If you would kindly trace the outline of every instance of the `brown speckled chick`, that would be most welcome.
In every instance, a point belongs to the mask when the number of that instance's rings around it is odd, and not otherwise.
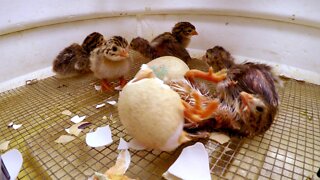
[[[172,30],[172,34],[178,42],[179,43],[186,49],[189,44],[192,36],[197,35],[199,35],[198,34],[194,25],[193,25],[189,22],[179,22],[177,23],[176,23]]]
[[[216,46],[212,48],[207,50],[205,55],[204,55],[202,59],[210,66],[212,67],[215,72],[219,71],[225,68],[228,69],[235,64],[234,61],[234,59],[229,52],[224,49],[224,48],[220,46]]]
[[[164,33],[166,34],[162,34],[161,38],[156,42],[160,43],[155,46],[157,47],[152,47],[148,41],[140,37],[135,38],[131,41],[130,45],[130,49],[131,49],[138,52],[142,55],[150,60],[160,57],[165,56],[174,56],[186,62],[192,58],[190,56],[186,49],[181,46],[173,37],[170,33]]]
[[[110,82],[116,80],[120,79],[120,86],[123,87],[126,83],[125,78],[124,80],[125,75],[129,72],[131,63],[131,58],[128,52],[128,42],[123,37],[119,36],[114,36],[107,40],[106,44],[97,48],[91,53],[90,57],[91,67],[90,67],[96,77],[101,80],[102,91],[113,91],[113,87]]]
[[[137,38],[133,38],[130,43],[130,49],[138,52],[143,56],[148,59],[151,60],[155,58],[154,51],[154,50],[151,46],[148,40],[145,39],[141,37],[135,37]]]
[[[100,33],[94,32],[93,32],[85,38],[85,39],[81,45],[74,43],[63,50],[58,55],[53,62],[53,70],[57,75],[59,77],[70,77],[90,72],[90,62],[89,60],[90,52],[97,47],[98,47],[105,43],[104,37]]]
[[[150,43],[146,40],[140,37],[133,39],[130,44],[130,48],[141,53],[143,55],[150,58],[150,60],[158,57],[165,56],[174,56],[179,58],[186,62],[190,60],[191,58],[187,50],[185,49],[188,45],[192,36],[197,34],[195,27],[191,23],[187,22],[179,22],[173,27],[172,32],[166,32],[155,37]]]

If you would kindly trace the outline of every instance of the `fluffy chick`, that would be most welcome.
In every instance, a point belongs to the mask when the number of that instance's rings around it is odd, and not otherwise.
[[[235,64],[234,61],[234,59],[229,52],[222,47],[220,46],[216,46],[212,48],[207,50],[205,55],[201,58],[210,66],[214,68],[212,69],[216,72],[221,70],[225,68],[229,69],[229,68]]]
[[[89,34],[84,40],[82,44],[83,49],[89,54],[96,48],[106,44],[106,41],[103,35],[97,32],[92,32],[94,33]]]
[[[189,45],[191,37],[198,34],[195,28],[191,23],[187,22],[180,22],[176,23],[171,32],[166,32],[155,37],[150,43],[146,40],[140,37],[136,38],[131,41],[131,48],[152,59],[163,56],[174,56],[179,58],[186,62],[191,59],[191,58],[188,52],[185,48]]]
[[[96,77],[101,80],[102,90],[107,91],[113,91],[113,88],[109,81],[120,80],[120,86],[123,87],[126,83],[124,76],[129,72],[130,68],[131,59],[128,52],[128,43],[124,37],[118,36],[114,36],[107,40],[106,44],[102,46],[95,49],[91,54],[90,59],[91,65],[91,69]]]
[[[153,46],[145,39],[138,37],[133,39],[130,44],[130,49],[131,49],[140,53],[145,57],[151,60],[159,57],[166,56],[174,56],[184,61],[185,62],[189,61],[191,58],[187,50],[180,45],[177,41],[172,35],[171,33],[165,33],[160,37],[158,38],[156,42],[157,44]]]
[[[143,56],[146,58],[148,58],[150,60],[154,59],[155,57],[154,49],[151,46],[148,40],[145,39],[141,37],[135,37],[137,38],[133,38],[130,43],[130,49],[138,52]]]
[[[105,41],[103,37],[104,36],[99,33],[95,32],[93,32],[85,38],[85,39],[81,45],[74,43],[62,50],[56,58],[54,59],[53,64],[53,70],[58,76],[59,77],[70,77],[90,72],[90,63],[89,59],[90,53],[93,49],[100,46],[105,43]]]
[[[177,23],[176,23],[172,30],[172,34],[178,42],[179,43],[186,49],[189,44],[192,36],[197,35],[199,35],[198,34],[194,25],[193,25],[189,22],[179,22]]]
[[[190,42],[192,36],[197,35],[199,34],[196,30],[195,26],[188,22],[179,22],[175,24],[175,25],[172,29],[171,34],[170,32],[166,32],[159,35],[152,40],[150,44],[151,46],[154,50],[154,57],[169,56],[174,56],[179,58],[186,62],[188,62],[191,58],[187,50],[186,49]]]

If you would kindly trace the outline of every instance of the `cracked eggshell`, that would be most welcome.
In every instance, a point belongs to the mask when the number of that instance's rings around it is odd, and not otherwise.
[[[153,71],[158,78],[162,80],[167,81],[174,80],[183,79],[186,72],[190,70],[186,63],[180,59],[172,56],[162,56],[164,57],[160,57],[153,60],[146,64],[153,70]]]
[[[125,86],[120,94],[118,104],[118,108],[120,120],[128,133],[130,135],[147,148],[157,149],[165,151],[171,151],[178,147],[181,144],[186,141],[185,134],[183,130],[184,118],[184,113],[183,115],[184,108],[181,102],[179,95],[160,80],[156,78],[148,78],[129,83]]]

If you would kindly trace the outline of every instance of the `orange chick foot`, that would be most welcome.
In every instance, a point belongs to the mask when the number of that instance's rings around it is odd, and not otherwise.
[[[120,87],[122,88],[127,84],[127,80],[123,77],[122,77],[119,79],[120,83]]]
[[[227,75],[227,71],[226,69],[222,69],[222,70],[216,73],[213,72],[213,68],[211,67],[209,68],[209,72],[204,72],[199,70],[193,69],[188,71],[184,76],[192,82],[194,82],[194,79],[197,78],[203,79],[214,83],[217,83],[224,80],[225,79]]]
[[[195,99],[195,104],[196,105],[192,106],[188,103],[182,100],[182,102],[184,106],[184,113],[185,119],[191,123],[199,123],[204,120],[210,118],[215,111],[218,107],[219,105],[219,101],[217,100],[213,100],[208,102],[205,108],[202,107],[204,103],[201,96],[197,93],[196,92],[192,92],[192,95]]]
[[[107,80],[103,79],[102,81],[101,79],[101,88],[103,92],[112,92],[113,91],[113,87]]]

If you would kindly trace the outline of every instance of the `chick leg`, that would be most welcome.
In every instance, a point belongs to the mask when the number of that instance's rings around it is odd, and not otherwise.
[[[214,83],[217,83],[224,80],[225,79],[227,74],[225,69],[222,70],[216,73],[213,72],[213,68],[211,67],[209,68],[209,72],[204,72],[199,70],[193,69],[188,71],[184,76],[192,82],[194,82],[194,79],[197,78],[203,79]]]
[[[127,81],[123,76],[119,78],[120,83],[120,87],[123,88],[127,83]]]
[[[195,106],[192,106],[188,103],[182,100],[182,102],[185,108],[184,113],[184,115],[187,121],[188,121],[191,123],[195,123],[195,124],[199,123],[205,119],[209,118],[215,111],[217,108],[219,104],[219,101],[215,100],[210,101],[205,108],[202,107],[203,101],[198,93],[194,92],[192,92],[192,95],[195,99]]]
[[[101,81],[101,85],[102,91],[106,92],[110,91],[109,92],[113,91],[113,87],[112,86],[106,79],[102,79]]]

